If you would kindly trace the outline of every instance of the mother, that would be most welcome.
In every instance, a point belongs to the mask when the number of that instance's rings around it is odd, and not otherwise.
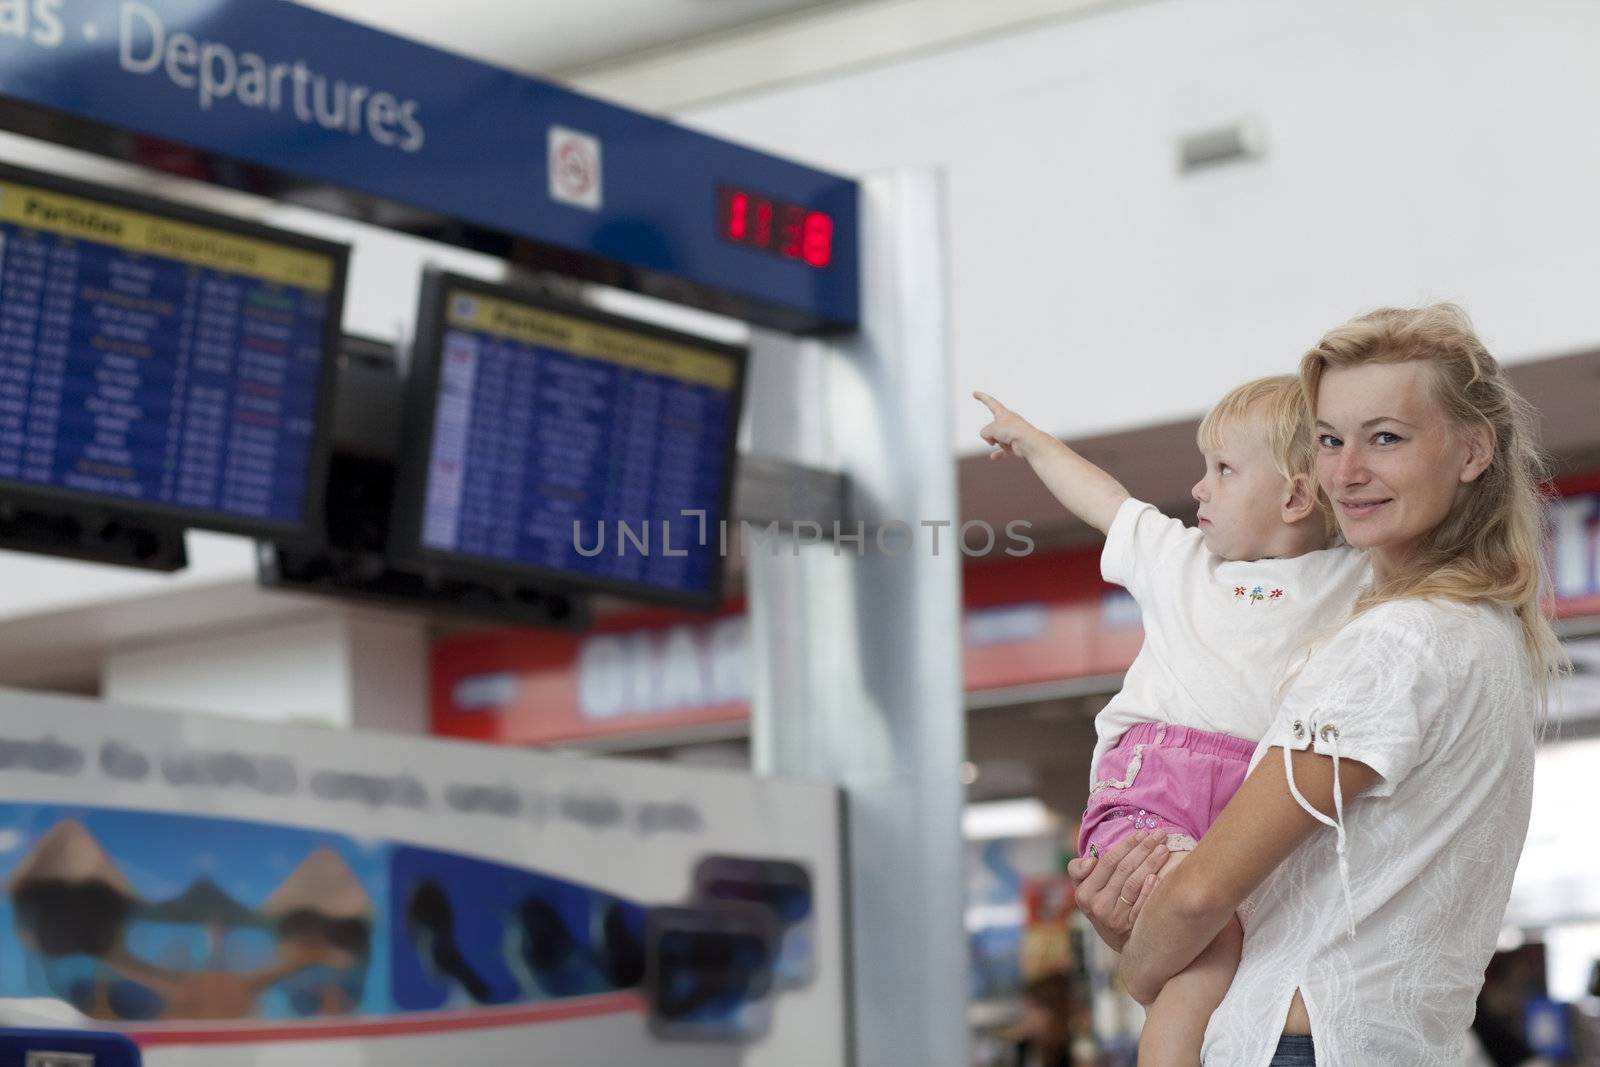
[[[1348,543],[1371,552],[1374,580],[1348,620],[1336,620],[1284,686],[1282,702],[1246,782],[1187,861],[1158,885],[1149,875],[1156,840],[1130,841],[1098,860],[1073,861],[1081,905],[1109,944],[1123,950],[1122,975],[1131,993],[1147,1004],[1239,911],[1247,926],[1241,967],[1207,1032],[1203,1061],[1223,1067],[1453,1065],[1459,1061],[1482,977],[1497,937],[1529,819],[1536,724],[1547,683],[1563,662],[1559,644],[1543,612],[1543,513],[1531,412],[1455,306],[1373,311],[1328,333],[1301,363],[1302,381],[1316,416],[1319,481]]]

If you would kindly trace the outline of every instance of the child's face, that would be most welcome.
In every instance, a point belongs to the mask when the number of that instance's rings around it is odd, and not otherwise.
[[[1199,527],[1209,551],[1226,560],[1253,560],[1265,557],[1284,526],[1282,508],[1290,487],[1273,462],[1264,427],[1255,419],[1246,419],[1222,429],[1217,451],[1201,449],[1206,465],[1205,474],[1191,491],[1198,504]]]

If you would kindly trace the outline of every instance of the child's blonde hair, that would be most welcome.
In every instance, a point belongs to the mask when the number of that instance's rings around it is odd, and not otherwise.
[[[1263,428],[1273,465],[1287,482],[1303,482],[1306,492],[1316,498],[1326,534],[1331,538],[1337,531],[1331,511],[1324,505],[1318,492],[1314,468],[1316,452],[1311,414],[1300,379],[1294,375],[1276,375],[1248,381],[1230,390],[1207,412],[1198,429],[1197,442],[1202,451],[1220,451],[1225,432],[1253,419]]]

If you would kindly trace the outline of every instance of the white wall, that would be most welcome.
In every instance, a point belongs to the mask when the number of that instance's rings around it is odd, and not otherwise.
[[[682,114],[688,123],[747,143],[854,174],[907,165],[944,168],[949,184],[955,386],[961,398],[954,443],[972,453],[981,412],[965,394],[984,387],[1061,436],[1087,435],[1191,416],[1241,378],[1288,370],[1323,330],[1368,307],[1452,298],[1468,307],[1493,350],[1513,362],[1600,343],[1600,210],[1600,140],[1591,135],[1593,102],[1600,97],[1600,6],[1586,0],[1170,0],[1076,20]],[[1245,117],[1259,123],[1268,144],[1264,161],[1180,177],[1175,163],[1179,135]]]
[[[351,611],[328,617],[244,621],[217,632],[185,632],[149,639],[112,651],[104,659],[100,696],[107,701],[277,723],[290,722],[423,734],[428,731],[428,629],[422,619]]]
[[[296,722],[335,726],[350,726],[349,696],[352,684],[342,621],[333,618],[265,627],[242,627],[215,635],[186,634],[174,640],[131,647],[105,657],[101,697],[108,701],[179,711],[206,713],[222,712],[235,717],[270,722]]]
[[[1590,738],[1549,744],[1538,754],[1529,829],[1513,887],[1506,922],[1529,929],[1557,923],[1600,918],[1600,885],[1595,877],[1600,861],[1592,849],[1574,848],[1574,812],[1593,809],[1595,767],[1600,760],[1600,739]]]
[[[85,563],[0,549],[0,623],[94,604],[148,597],[181,588],[191,588],[255,576],[253,542],[239,537],[195,531],[186,534],[189,567],[172,575],[117,566]]]

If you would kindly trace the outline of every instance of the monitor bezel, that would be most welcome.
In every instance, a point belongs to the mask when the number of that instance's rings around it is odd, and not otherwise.
[[[184,506],[104,495],[88,491],[0,478],[0,498],[42,509],[90,510],[133,520],[145,517],[167,524],[308,546],[324,542],[325,497],[332,442],[334,396],[343,334],[343,316],[350,251],[347,245],[226,215],[151,195],[83,181],[0,162],[0,179],[271,243],[331,258],[333,270],[322,340],[324,357],[317,383],[317,402],[300,521],[288,523]]]
[[[718,608],[723,602],[727,565],[720,557],[720,530],[708,515],[708,550],[715,554],[709,586],[703,590],[685,590],[437,549],[422,544],[421,534],[441,363],[447,300],[457,290],[512,302],[698,348],[730,358],[735,368],[729,431],[721,459],[725,474],[718,501],[718,520],[729,522],[737,473],[738,432],[743,411],[750,348],[713,340],[512,285],[499,284],[432,268],[424,273],[405,391],[404,433],[396,474],[396,489],[390,524],[391,556],[410,565],[489,580],[516,579],[566,592],[601,592],[652,604],[703,611]]]

